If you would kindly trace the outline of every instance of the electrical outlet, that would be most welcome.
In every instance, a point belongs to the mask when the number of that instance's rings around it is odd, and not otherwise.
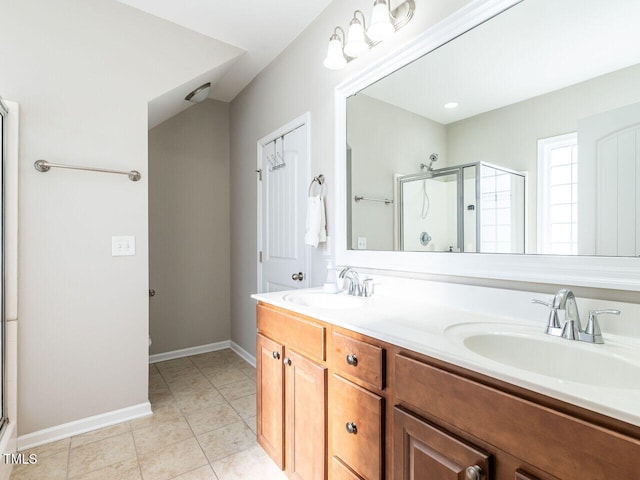
[[[367,237],[357,237],[357,248],[363,250],[363,249],[367,249]]]
[[[112,256],[131,256],[135,255],[135,236],[112,236]]]

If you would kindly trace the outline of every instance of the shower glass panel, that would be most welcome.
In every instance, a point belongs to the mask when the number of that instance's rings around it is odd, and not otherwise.
[[[460,169],[441,169],[441,170],[414,175],[404,176],[399,179],[400,209],[400,249],[404,251],[459,251],[461,229],[458,219],[460,218],[459,211]]]
[[[5,397],[5,376],[4,372],[5,358],[5,286],[4,279],[5,275],[4,234],[4,169],[5,147],[5,118],[8,113],[8,111],[0,96],[0,431],[6,426]]]
[[[397,176],[399,249],[403,251],[426,251],[496,253],[525,253],[525,174],[482,162],[468,164],[427,171],[423,173]]]

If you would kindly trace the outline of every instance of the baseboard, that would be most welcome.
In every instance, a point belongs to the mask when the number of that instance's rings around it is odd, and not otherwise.
[[[256,366],[256,358],[244,349],[234,342],[230,341],[230,347],[232,351],[233,351],[254,367]]]
[[[200,354],[230,348],[230,340],[202,345],[158,354],[149,355],[149,363],[153,363]]]
[[[17,440],[17,450],[21,451],[65,438],[84,433],[134,419],[150,415],[152,414],[151,406],[149,402],[145,402],[137,405],[74,421],[45,429],[24,435],[19,436]]]
[[[16,434],[15,423],[9,422],[0,440],[0,453],[4,454],[7,453],[13,453],[17,450],[16,441],[17,443]],[[0,480],[9,480],[11,476],[13,465],[3,457],[0,463]]]

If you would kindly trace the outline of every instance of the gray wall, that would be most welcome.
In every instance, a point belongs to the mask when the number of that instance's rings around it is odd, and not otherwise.
[[[327,181],[327,230],[330,237],[333,233],[335,217],[333,213],[334,159],[334,87],[343,80],[409,40],[469,2],[468,0],[442,0],[418,3],[414,19],[390,41],[381,44],[340,71],[329,71],[322,65],[329,38],[336,25],[347,26],[356,8],[370,13],[372,4],[369,0],[354,0],[349,2],[333,1],[314,22],[231,103],[231,260],[233,267],[231,274],[231,339],[250,353],[255,353],[255,303],[249,296],[256,291],[257,276],[256,271],[257,208],[256,189],[256,141],[305,112],[311,112],[311,175],[325,174]],[[322,284],[326,272],[321,252],[314,251],[312,259],[312,285]]]
[[[153,342],[150,353],[160,353],[227,340],[230,335],[229,277],[230,273],[229,216],[229,104],[206,99],[149,131],[149,270],[150,288],[156,289],[157,295],[150,300],[150,332]]]
[[[147,402],[148,340],[148,237],[147,102],[228,60],[229,56],[219,42],[110,0],[59,0],[52,2],[37,0],[0,0],[2,23],[0,30],[0,91],[5,98],[20,103],[19,210],[19,345],[18,426],[20,435]],[[32,166],[35,160],[42,158],[55,162],[140,170],[143,179],[135,184],[122,176],[63,170],[37,173]],[[111,257],[112,235],[135,235],[136,256]]]

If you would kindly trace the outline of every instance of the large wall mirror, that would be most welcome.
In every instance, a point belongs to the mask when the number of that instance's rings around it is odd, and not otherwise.
[[[428,258],[454,253],[458,265],[469,253],[511,257],[523,254],[628,258],[640,256],[640,20],[640,3],[636,0],[524,0],[499,13],[505,2],[474,2],[448,26],[436,27],[431,40],[425,37],[422,48],[431,50],[415,59],[407,52],[405,65],[390,67],[398,60],[388,60],[377,68],[378,79],[370,72],[337,88],[338,139],[339,168],[344,184],[341,241],[346,251],[409,252],[443,252]],[[454,30],[480,12],[485,21],[458,36]],[[595,268],[614,269],[613,263],[599,263]],[[503,262],[505,270],[516,264]]]

